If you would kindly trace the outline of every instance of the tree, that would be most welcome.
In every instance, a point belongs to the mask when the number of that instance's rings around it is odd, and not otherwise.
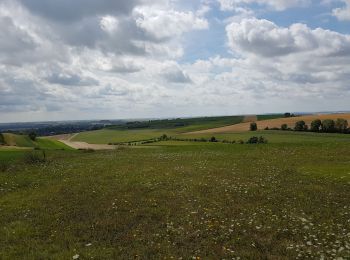
[[[297,121],[295,124],[295,131],[303,131],[307,130],[307,126],[305,122],[306,121],[300,120],[302,121]]]
[[[5,142],[4,137],[2,133],[0,133],[0,145],[5,144]]]
[[[338,118],[335,123],[335,126],[336,130],[342,133],[345,133],[347,131],[348,125],[348,121],[346,119]]]
[[[257,129],[257,124],[254,122],[253,121],[250,125],[250,131],[256,131]]]
[[[28,135],[31,140],[34,141],[36,140],[37,134],[33,131],[28,134]]]
[[[322,131],[325,132],[332,133],[330,132],[335,132],[336,128],[335,130],[335,124],[334,120],[330,119],[327,119],[322,121]]]
[[[295,114],[287,112],[287,113],[284,114],[284,117],[288,118],[291,117],[295,117]]]
[[[210,142],[217,142],[216,138],[213,136],[212,138],[211,136]]]
[[[321,120],[317,119],[315,121],[314,119],[311,123],[311,128],[309,129],[313,132],[319,132],[321,128],[322,124]]]
[[[281,126],[281,130],[285,130],[284,131],[288,129],[288,125],[286,124],[282,124]]]

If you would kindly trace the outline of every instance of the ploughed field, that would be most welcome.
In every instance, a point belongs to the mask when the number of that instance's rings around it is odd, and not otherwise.
[[[0,168],[0,259],[69,259],[73,257],[81,259],[198,259],[302,259],[310,258],[345,259],[350,258],[350,139],[348,135],[332,134],[318,134],[270,131],[266,132],[232,134],[223,137],[236,140],[257,134],[267,137],[270,143],[257,145],[242,144],[198,143],[174,141],[160,142],[148,147],[138,149],[123,147],[110,151],[48,151],[46,162],[29,163],[21,158],[22,151],[0,151],[0,161],[12,164]]]

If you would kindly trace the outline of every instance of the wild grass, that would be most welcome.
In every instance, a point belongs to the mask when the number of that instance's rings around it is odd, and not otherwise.
[[[78,255],[80,259],[275,259],[303,259],[310,258],[325,259],[348,258],[350,254],[350,173],[349,169],[350,153],[347,142],[336,143],[325,141],[302,143],[277,142],[264,145],[229,145],[218,143],[191,144],[162,146],[152,149],[121,149],[113,151],[86,153],[79,151],[52,151],[48,156],[53,163],[21,166],[0,174],[0,259],[70,259]]]

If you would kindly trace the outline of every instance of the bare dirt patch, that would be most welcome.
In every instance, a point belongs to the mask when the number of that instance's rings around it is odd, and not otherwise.
[[[282,124],[287,124],[289,128],[294,128],[296,122],[301,120],[305,121],[306,124],[310,126],[311,122],[316,119],[324,120],[327,119],[331,119],[335,120],[338,118],[342,118],[350,121],[350,113],[345,114],[319,114],[303,116],[286,118],[282,118],[266,120],[256,122],[257,124],[258,130],[262,130],[267,127],[272,128],[276,127],[280,128]],[[199,131],[188,133],[186,134],[200,134],[215,133],[219,133],[238,132],[249,131],[250,127],[250,122],[247,122],[234,125],[217,128],[210,129]]]
[[[103,150],[112,150],[116,148],[116,146],[115,145],[99,144],[91,144],[84,142],[76,142],[70,141],[79,133],[74,133],[76,134],[66,134],[51,136],[47,137],[47,138],[56,140],[61,142],[75,149],[84,149]]]

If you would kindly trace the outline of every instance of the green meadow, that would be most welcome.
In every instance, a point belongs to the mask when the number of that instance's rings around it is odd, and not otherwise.
[[[275,131],[262,131],[213,135],[219,140],[236,140],[235,144],[167,140],[146,145],[132,146],[120,146],[110,151],[86,151],[51,149],[46,150],[46,160],[31,161],[25,158],[33,151],[39,158],[42,151],[0,149],[0,164],[6,162],[7,167],[0,167],[0,259],[99,259],[348,259],[350,255],[350,139],[349,135]],[[125,142],[157,137],[165,133],[181,138],[210,138],[211,135],[190,135],[174,129],[146,129],[136,130],[106,129],[78,134],[74,139],[94,143]],[[247,141],[252,135],[263,136],[268,140],[268,144],[239,144],[239,140]],[[41,147],[51,147],[51,143],[40,139]]]

